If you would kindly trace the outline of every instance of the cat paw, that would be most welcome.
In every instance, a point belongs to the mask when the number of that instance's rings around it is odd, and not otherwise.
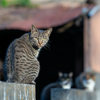
[[[37,84],[33,81],[32,80],[31,84],[35,85]]]

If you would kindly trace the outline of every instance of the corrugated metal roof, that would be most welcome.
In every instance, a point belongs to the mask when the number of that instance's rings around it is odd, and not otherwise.
[[[79,5],[79,3],[76,7],[76,5],[72,6],[71,4],[68,5],[62,4],[58,5],[54,5],[50,7],[48,4],[48,8],[46,4],[46,7],[42,7],[34,9],[28,8],[11,8],[3,9],[5,8],[0,8],[0,27],[1,31],[3,29],[18,29],[22,30],[29,31],[32,24],[33,24],[38,28],[46,28],[59,26],[64,24],[78,17],[81,13],[81,11],[82,7],[87,6],[88,8],[92,8],[94,6],[92,5]]]

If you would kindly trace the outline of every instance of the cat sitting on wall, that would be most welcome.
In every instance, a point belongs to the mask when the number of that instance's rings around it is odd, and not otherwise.
[[[46,30],[39,30],[33,25],[32,24],[31,30],[32,31],[23,35],[19,38],[15,39],[9,46],[7,50],[5,59],[3,69],[5,81],[8,82],[22,83],[27,84],[33,83],[35,84],[34,80],[36,79],[38,75],[40,70],[40,66],[39,62],[37,58],[39,55],[39,51],[40,53],[41,48],[45,46],[49,40],[49,37],[52,31],[52,28],[50,28]]]
[[[85,73],[81,73],[77,78],[76,76],[75,82],[76,88],[80,89],[84,89],[88,91],[94,91],[96,82],[95,81],[95,76],[96,78],[95,73],[91,72],[83,72]]]
[[[71,71],[69,74],[60,72],[58,74],[58,80],[56,82],[48,84],[48,85],[44,87],[41,93],[41,99],[39,100],[50,100],[50,92],[51,88],[60,88],[67,89],[71,89],[72,83],[73,83],[72,80],[73,74]]]

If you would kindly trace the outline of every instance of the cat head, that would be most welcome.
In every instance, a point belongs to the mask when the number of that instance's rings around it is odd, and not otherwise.
[[[44,31],[43,30],[39,31],[33,24],[31,27],[31,31],[29,39],[34,49],[35,48],[37,51],[39,49],[45,45],[46,45],[49,39],[49,37],[52,31],[52,28],[50,28]]]
[[[84,77],[86,80],[90,80],[91,79],[95,81],[96,75],[95,77],[95,73],[85,73]]]
[[[87,72],[88,73],[84,73],[84,75],[82,79],[83,86],[89,90],[93,90],[95,86],[95,83],[96,77],[95,73],[91,73]]]
[[[58,81],[60,84],[62,88],[66,89],[70,89],[72,85],[72,81],[73,73],[72,72],[68,73],[70,74],[66,73],[59,72],[58,75],[59,78]]]

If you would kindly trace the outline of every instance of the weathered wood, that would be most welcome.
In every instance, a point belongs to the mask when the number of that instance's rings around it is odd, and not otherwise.
[[[89,92],[84,90],[73,89],[67,90],[69,89],[54,88],[52,88],[51,91],[51,100],[100,100],[100,91]]]
[[[92,70],[90,60],[90,48],[91,50],[90,45],[90,40],[91,36],[90,31],[90,18],[89,20],[86,16],[84,19],[84,71],[88,71],[87,70],[91,71]]]
[[[23,84],[11,83],[1,82],[0,80],[0,100],[36,100],[36,99],[35,96],[36,98],[35,93],[35,85]]]

